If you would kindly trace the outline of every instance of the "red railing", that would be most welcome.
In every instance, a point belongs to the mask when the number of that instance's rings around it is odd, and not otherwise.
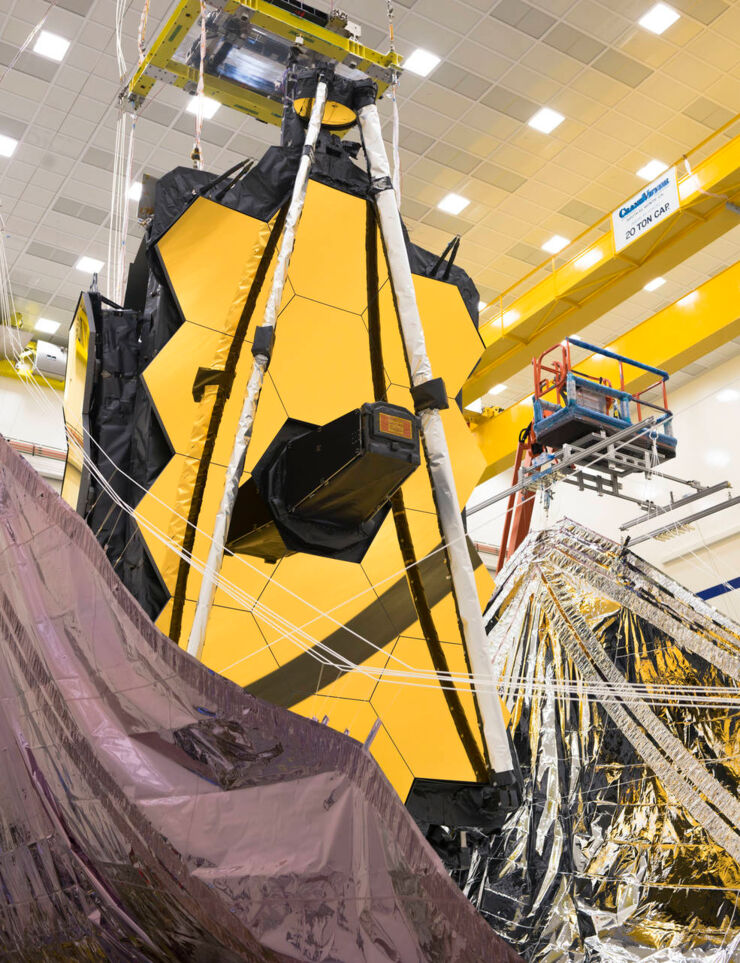
[[[533,359],[535,398],[539,400],[551,392],[555,392],[556,396],[562,394],[569,373],[585,380],[590,380],[606,388],[613,388],[610,380],[578,370],[572,365],[570,340],[566,339],[547,349],[538,357]],[[669,412],[666,383],[666,377],[661,378],[637,392],[627,393],[625,386],[625,363],[646,370],[657,370],[611,353],[606,354],[618,363],[619,377],[619,391],[630,395],[630,401],[636,404],[637,420],[642,421],[642,408],[646,407],[657,411]],[[662,392],[663,406],[647,401],[643,396],[648,392],[660,387]],[[560,356],[552,361],[548,356],[556,353]],[[611,399],[610,405],[616,404],[616,388],[615,398]],[[545,416],[551,412],[545,411]]]
[[[641,410],[643,405],[649,408],[660,411],[668,411],[668,407],[666,383],[665,379],[660,379],[651,385],[632,395],[632,399],[636,404],[638,421],[642,421],[642,415]],[[642,397],[645,393],[657,387],[662,387],[663,404],[662,408],[658,405],[644,400]]]
[[[547,349],[537,358],[533,359],[535,387],[535,397],[539,398],[553,390],[560,391],[565,384],[568,373],[572,373],[581,378],[591,380],[606,387],[613,387],[608,379],[575,369],[572,365],[569,342],[565,340]],[[560,349],[562,356],[561,361],[554,361],[551,366],[545,363],[546,356]],[[624,376],[622,362],[619,362],[620,378],[620,390],[624,390]],[[551,373],[555,376],[551,381],[542,377],[543,372]]]

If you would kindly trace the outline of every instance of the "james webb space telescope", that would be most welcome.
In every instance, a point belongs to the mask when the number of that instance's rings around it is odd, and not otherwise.
[[[419,464],[419,419],[405,408],[374,401],[321,426],[289,418],[255,467],[250,480],[239,489],[225,544],[229,550],[274,561],[296,550],[359,562],[390,510],[389,498]],[[400,58],[392,51],[383,55],[360,44],[360,29],[338,8],[328,13],[296,0],[268,3],[234,0],[207,6],[205,55],[203,61],[205,92],[227,105],[283,128],[283,144],[294,134],[297,142],[303,142],[303,130],[290,131],[290,111],[285,111],[286,69],[293,75],[291,101],[297,115],[307,122],[313,99],[316,69],[329,69],[333,78],[332,93],[322,112],[322,150],[327,148],[327,133],[341,134],[358,120],[349,102],[352,81],[372,78],[380,96],[399,71]],[[169,82],[193,94],[201,57],[199,1],[182,0],[127,87],[123,99],[131,109],[140,109],[155,80]],[[193,386],[197,398],[214,379],[203,369]],[[151,199],[145,191],[143,213]],[[354,155],[351,145],[344,149]]]
[[[207,4],[204,89],[221,103],[281,128],[280,143],[222,173],[182,165],[144,186],[138,215],[146,230],[120,306],[93,290],[82,294],[72,329],[64,408],[69,438],[89,439],[93,476],[69,457],[62,495],[84,515],[126,587],[169,639],[255,696],[316,719],[364,743],[405,803],[425,826],[500,826],[516,795],[517,777],[500,699],[489,679],[491,668],[481,611],[493,592],[492,581],[464,530],[462,512],[486,465],[457,399],[484,348],[477,330],[479,293],[456,259],[455,242],[440,255],[413,243],[401,218],[377,100],[399,72],[400,57],[363,48],[347,19],[288,0],[230,0]],[[154,82],[167,82],[195,94],[200,66],[200,1],[182,0],[121,96],[127,107],[144,118]],[[422,675],[423,684],[397,688],[408,666]],[[132,508],[122,512],[110,489]]]

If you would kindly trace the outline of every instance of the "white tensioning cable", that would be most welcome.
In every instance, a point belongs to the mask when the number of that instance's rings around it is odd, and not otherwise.
[[[374,668],[348,660],[297,627],[290,627],[292,640],[300,649],[320,663],[342,672],[355,671],[374,679],[397,685],[436,689],[441,683],[443,688],[457,686],[491,687],[489,678],[478,678],[474,675],[462,673],[443,675],[441,679],[437,673],[412,669]],[[736,690],[726,687],[711,695],[711,687],[660,687],[659,691],[648,692],[648,688],[626,682],[622,685],[595,683],[586,686],[581,682],[571,687],[564,685],[557,689],[565,697],[577,701],[585,694],[600,701],[615,695],[628,704],[639,698],[656,705],[666,706],[708,704],[717,707],[737,707]],[[237,602],[248,607],[250,602],[255,603],[255,614],[269,625],[279,631],[289,627],[289,622],[224,580],[223,589]],[[510,680],[510,689],[536,691],[545,691],[547,685],[525,680]],[[144,528],[175,551],[167,537],[153,526],[144,524]],[[135,514],[116,494],[101,476],[100,481],[125,510]],[[200,572],[204,568],[192,556],[188,561]],[[497,692],[499,687],[497,682],[492,688]]]
[[[301,649],[321,663],[342,671],[356,670],[366,674],[374,675],[375,671],[348,660],[306,632],[302,626],[296,626],[221,576],[218,586],[239,605],[251,611],[271,627],[283,632],[280,638],[288,638]],[[80,455],[101,486],[115,503],[134,518],[138,525],[200,572],[204,570],[203,564],[193,556],[183,552],[165,533],[137,516],[135,512],[112,488],[93,461],[81,450]],[[424,671],[418,672],[406,663],[391,654],[391,659],[405,668],[398,670],[396,684],[413,684],[410,680],[416,678],[425,679],[429,676]],[[326,617],[339,626],[343,624],[274,580],[275,585],[316,610],[320,617]],[[30,380],[26,385],[31,391],[35,389],[39,392],[42,402],[51,407],[49,400],[34,381]],[[345,626],[347,630],[376,650],[383,649],[364,637]],[[466,674],[453,676],[461,684],[476,679],[475,675]],[[87,434],[92,443],[102,450],[98,443]],[[239,561],[253,568],[245,559],[239,557]],[[478,686],[484,686],[484,679],[478,679]],[[120,473],[136,484],[124,471]],[[390,670],[386,669],[386,674],[391,675]],[[404,570],[400,570],[396,575],[402,574]],[[442,546],[434,551],[442,551]]]

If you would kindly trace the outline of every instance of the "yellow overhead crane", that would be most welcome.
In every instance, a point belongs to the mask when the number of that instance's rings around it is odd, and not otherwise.
[[[487,348],[463,390],[463,400],[466,405],[526,366],[532,358],[565,336],[573,335],[642,288],[652,278],[671,269],[740,223],[740,134],[735,133],[740,114],[676,163],[679,210],[617,252],[612,231],[601,233],[610,220],[610,214],[572,242],[566,252],[537,268],[484,309],[479,330]],[[624,352],[669,366],[644,348]]]
[[[740,261],[679,300],[649,318],[606,346],[612,352],[630,357],[648,358],[651,364],[672,374],[740,334]],[[486,460],[487,466],[481,480],[486,480],[511,466],[514,461],[519,433],[532,419],[532,399],[528,396],[493,417],[478,419],[470,426]],[[593,354],[583,364],[592,375],[606,378],[613,384],[620,383],[616,362]],[[625,389],[633,392],[642,390],[649,382],[649,375],[639,375],[637,368],[628,373]]]

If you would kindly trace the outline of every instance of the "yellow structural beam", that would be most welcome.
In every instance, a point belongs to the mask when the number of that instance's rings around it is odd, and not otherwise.
[[[570,258],[557,268],[555,258],[544,264],[506,292],[483,312],[480,331],[486,347],[482,358],[462,391],[465,404],[485,394],[494,384],[502,382],[528,364],[532,358],[566,336],[573,335],[641,289],[651,279],[671,269],[739,223],[740,215],[736,206],[740,201],[740,135],[731,137],[729,133],[739,116],[696,148],[677,164],[680,210],[621,251],[616,253],[609,216],[576,239],[565,253]]]
[[[606,346],[611,351],[674,373],[731,339],[740,336],[740,261],[678,301],[649,318]],[[481,480],[485,480],[513,465],[519,431],[528,425],[532,417],[532,398],[528,396],[493,417],[478,420],[470,426],[488,464]],[[584,362],[577,364],[577,368],[595,376],[607,378],[614,386],[619,384],[618,365],[614,360],[591,354]],[[656,380],[653,376],[631,368],[625,368],[626,389],[633,392],[642,390]]]
[[[49,387],[61,391],[64,387],[64,382],[54,378],[37,375],[27,372],[19,372],[9,360],[3,359],[0,362],[0,376],[5,377],[14,378],[26,382],[31,381],[43,387]]]

